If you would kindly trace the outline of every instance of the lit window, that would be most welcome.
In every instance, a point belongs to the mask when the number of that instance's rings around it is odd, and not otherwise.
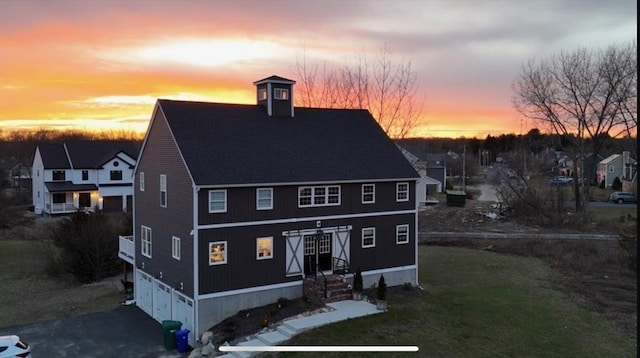
[[[227,212],[227,194],[226,190],[210,190],[209,193],[209,212],[214,213]]]
[[[410,200],[409,199],[409,187],[408,183],[398,183],[396,187],[396,201],[401,202]]]
[[[258,100],[266,100],[267,98],[267,90],[265,89],[259,89],[258,92]]]
[[[365,248],[374,247],[375,245],[375,228],[363,228],[362,231],[362,247]]]
[[[269,259],[273,258],[273,237],[263,237],[261,238],[257,238],[256,243],[257,255],[257,259],[260,260],[265,259]]]
[[[405,244],[409,242],[409,226],[408,224],[404,224],[402,225],[397,225],[396,228],[396,243],[399,244]]]
[[[209,254],[210,252],[209,265],[227,264],[227,252],[226,248],[227,242],[225,241],[221,241],[219,242],[213,242],[209,244]]]
[[[145,185],[144,176],[144,172],[140,172],[139,179],[139,185],[140,191],[144,191]]]
[[[151,258],[152,238],[152,233],[151,228],[145,226],[141,226],[141,251],[142,255]]]
[[[365,184],[363,185],[362,186],[362,202],[363,204],[368,203],[374,203],[375,201],[375,185],[373,184]]]
[[[277,88],[275,89],[274,90],[274,98],[280,100],[288,100],[289,98],[287,89]]]
[[[163,207],[167,207],[167,179],[166,175],[162,174],[161,176],[160,174],[160,206]]]
[[[273,209],[273,190],[270,188],[257,188],[256,191],[256,206],[257,210],[268,210]]]
[[[175,259],[180,260],[181,250],[181,239],[177,237],[173,236],[172,239],[172,257]]]

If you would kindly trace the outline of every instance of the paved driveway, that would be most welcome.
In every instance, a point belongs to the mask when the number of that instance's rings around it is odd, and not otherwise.
[[[10,327],[0,327],[0,335],[17,334],[32,346],[32,354],[34,358],[45,357],[49,358],[68,357],[107,358],[135,357],[144,358],[161,358],[185,357],[189,354],[181,354],[176,351],[167,351],[164,347],[164,343],[161,325],[134,306],[124,306],[114,310],[75,317],[69,317],[43,322]]]

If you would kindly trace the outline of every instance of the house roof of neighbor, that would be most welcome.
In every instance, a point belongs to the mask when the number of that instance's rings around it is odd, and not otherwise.
[[[91,169],[97,169],[121,152],[125,153],[136,160],[141,146],[136,141],[121,141],[100,140],[96,141],[70,141],[62,143],[44,143],[37,145],[44,164],[44,168],[51,169]],[[135,163],[127,163],[130,165]]]

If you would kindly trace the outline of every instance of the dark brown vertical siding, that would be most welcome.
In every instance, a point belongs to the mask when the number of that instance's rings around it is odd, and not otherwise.
[[[199,209],[199,225],[211,224],[269,220],[285,218],[351,214],[355,213],[382,212],[402,210],[411,210],[415,208],[415,194],[410,181],[410,200],[406,202],[396,202],[396,182],[377,182],[375,188],[375,204],[361,204],[361,187],[363,183],[341,184],[341,206],[331,206],[298,208],[298,186],[272,186],[274,205],[272,210],[256,210],[256,187],[227,188],[227,213],[208,213],[208,201],[209,189],[201,189],[198,195],[200,204]]]
[[[175,288],[182,282],[184,293],[189,296],[193,296],[193,241],[190,233],[193,227],[193,200],[191,180],[173,140],[162,111],[158,110],[152,126],[143,152],[139,160],[138,169],[135,175],[134,191],[136,191],[135,214],[136,257],[136,262],[139,267],[144,263],[144,271],[158,278],[162,272],[161,280]],[[152,228],[152,259],[141,255],[140,244],[141,225]],[[167,208],[160,207],[160,174],[165,174],[167,178]],[[172,236],[180,237],[181,241],[181,257],[179,261],[172,257]],[[145,180],[145,190],[141,193],[139,185],[139,172],[144,172]]]
[[[300,276],[286,277],[286,239],[282,235],[282,231],[316,229],[316,221],[302,221],[293,223],[249,226],[245,227],[199,230],[199,293],[204,294],[264,285],[275,284],[300,279]],[[351,256],[351,265],[354,270],[357,264],[364,270],[381,269],[396,266],[411,265],[415,263],[415,220],[413,214],[404,214],[373,218],[350,218],[335,220],[322,220],[322,227],[330,227],[352,225],[350,252]],[[209,242],[226,241],[228,256],[226,264],[209,266]],[[274,237],[274,259],[256,260],[256,237]],[[376,248],[361,250],[361,228],[376,226]],[[409,224],[409,244],[395,245],[395,228],[397,224]]]
[[[281,84],[277,84],[273,83],[272,86],[272,91],[271,95],[272,101],[272,114],[275,116],[291,116],[291,103],[292,89],[290,85]],[[284,89],[289,89],[289,94],[288,92],[289,98],[286,100],[275,99],[275,88]]]

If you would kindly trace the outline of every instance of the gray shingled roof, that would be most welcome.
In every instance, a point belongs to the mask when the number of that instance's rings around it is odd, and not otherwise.
[[[43,143],[38,145],[45,169],[70,169],[71,167],[68,158],[70,158],[74,169],[96,169],[100,167],[107,161],[113,158],[118,152],[123,152],[135,159],[137,159],[139,151],[139,143],[132,141],[112,141],[71,141],[64,143]]]
[[[395,145],[386,135],[367,111],[359,110],[295,108],[295,117],[269,117],[263,107],[256,105],[246,105],[160,100],[158,103],[167,120],[178,146],[197,185],[210,185],[342,181],[355,180],[377,180],[407,178],[417,178],[418,174]]]
[[[75,184],[70,181],[66,181],[62,182],[46,182],[45,185],[49,192],[58,192],[79,191],[93,191],[98,190],[97,186],[93,184]]]
[[[137,160],[139,150],[139,146],[136,142],[130,141],[124,141],[110,140],[108,141],[71,141],[66,143],[67,150],[72,163],[75,169],[96,169],[100,167],[108,161],[116,156],[119,152],[123,152]]]
[[[43,162],[44,168],[49,169],[70,169],[71,167],[67,157],[63,143],[43,143],[38,145],[38,148]]]

